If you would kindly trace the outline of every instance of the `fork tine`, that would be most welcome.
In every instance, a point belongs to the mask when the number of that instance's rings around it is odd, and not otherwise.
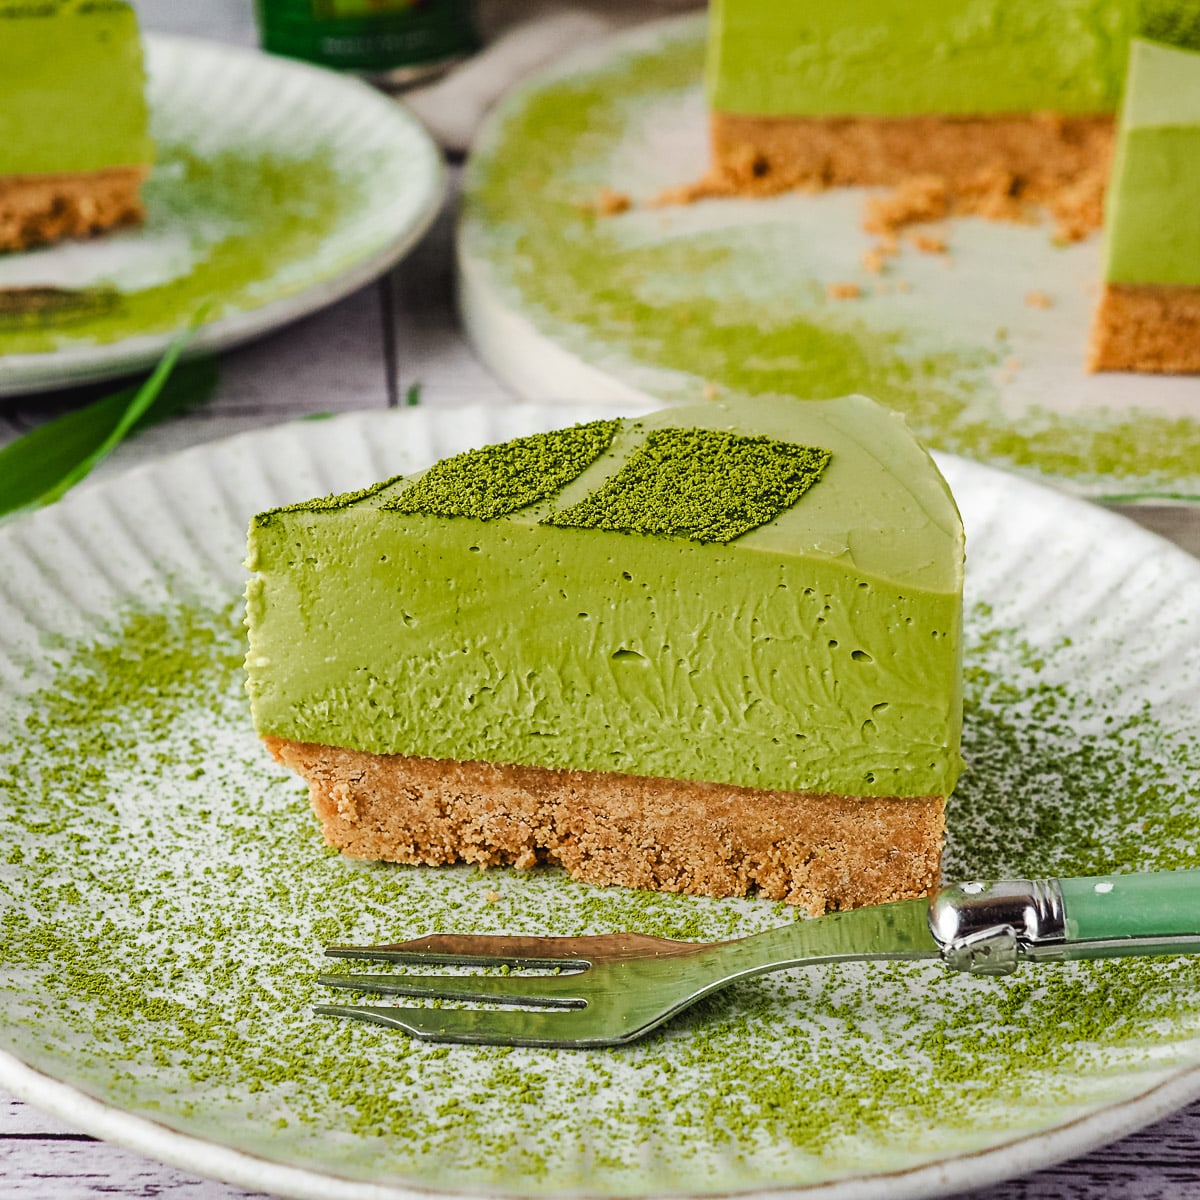
[[[601,950],[611,937],[554,937],[433,934],[403,942],[370,946],[335,945],[324,948],[327,956],[414,964],[488,966],[507,965],[529,967],[587,966],[594,954]]]
[[[587,1002],[581,994],[576,972],[566,976],[513,976],[355,975],[321,974],[317,980],[319,984],[375,994],[438,998],[524,1005],[549,1005],[559,1007],[583,1007]]]
[[[586,1028],[579,1026],[584,1016],[577,1011],[552,1013],[509,1010],[406,1008],[389,1006],[319,1005],[313,1010],[319,1014],[345,1017],[401,1030],[420,1039],[437,1042],[545,1047],[578,1047],[610,1045],[629,1040],[627,1036],[598,1033],[588,1037]]]

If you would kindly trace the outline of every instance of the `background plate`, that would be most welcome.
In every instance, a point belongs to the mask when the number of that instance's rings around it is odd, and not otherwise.
[[[485,361],[523,398],[545,402],[563,395],[598,401],[652,397],[680,402],[718,393],[827,397],[860,391],[906,413],[913,429],[932,446],[1041,476],[1096,498],[1200,498],[1200,378],[1084,373],[1085,347],[1099,280],[1100,239],[1058,248],[1048,224],[1024,226],[964,218],[942,224],[949,254],[925,254],[907,243],[882,277],[863,269],[862,257],[878,240],[861,229],[867,193],[863,188],[657,209],[647,204],[664,189],[699,180],[708,166],[707,123],[702,86],[704,19],[663,22],[607,41],[514,92],[479,138],[469,166],[459,250],[463,309],[469,333]],[[617,216],[595,217],[594,204],[604,187],[628,194],[634,207]],[[863,288],[857,300],[830,299],[826,286],[847,281]],[[1030,307],[1030,292],[1043,292],[1052,307]]]
[[[863,965],[775,975],[725,991],[638,1045],[597,1054],[436,1046],[310,1014],[323,943],[398,940],[428,929],[568,933],[630,928],[683,938],[728,938],[795,918],[784,906],[757,900],[715,900],[581,886],[552,870],[419,869],[349,863],[324,849],[300,784],[269,762],[251,731],[240,671],[243,528],[254,510],[414,469],[448,453],[599,414],[560,406],[401,411],[295,424],[190,451],[97,484],[0,531],[0,961],[0,1084],[83,1128],[183,1166],[267,1191],[332,1200],[442,1192],[499,1195],[772,1195],[811,1187],[839,1197],[874,1197],[885,1173],[889,1194],[912,1197],[984,1183],[1073,1154],[1151,1120],[1200,1091],[1200,958],[1052,965],[999,981],[950,975],[936,965]],[[1002,473],[950,457],[943,460],[969,530],[965,754],[972,765],[949,806],[949,876],[1090,873],[1199,866],[1200,678],[1200,563],[1115,516]]]
[[[418,122],[401,106],[354,79],[254,51],[184,38],[148,35],[145,40],[152,128],[158,159],[143,192],[148,217],[140,228],[0,257],[0,289],[67,288],[48,309],[17,311],[0,304],[0,396],[78,384],[127,373],[152,363],[205,302],[212,307],[191,346],[213,350],[239,343],[333,302],[383,272],[417,241],[438,210],[444,186],[442,157]]]

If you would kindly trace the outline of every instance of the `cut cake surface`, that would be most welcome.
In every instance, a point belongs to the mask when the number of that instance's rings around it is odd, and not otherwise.
[[[1109,191],[1104,266],[1104,290],[1092,329],[1089,364],[1093,370],[1181,373],[1200,372],[1200,94],[1200,52],[1138,40],[1133,44],[1127,90],[1120,118],[1114,168]]]

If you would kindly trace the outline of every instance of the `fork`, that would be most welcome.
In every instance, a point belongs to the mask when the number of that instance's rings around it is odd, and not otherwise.
[[[702,998],[731,983],[787,968],[853,961],[938,959],[953,969],[977,975],[1005,975],[1021,963],[1200,952],[1200,870],[1098,877],[961,883],[941,888],[931,899],[910,900],[805,919],[744,938],[714,943],[685,942],[637,933],[558,937],[434,934],[391,945],[326,947],[328,956],[418,966],[441,965],[553,970],[554,974],[529,975],[321,974],[317,983],[372,994],[511,1006],[503,1009],[321,1003],[315,1012],[381,1024],[425,1040],[456,1043],[580,1048],[622,1045],[641,1037]]]

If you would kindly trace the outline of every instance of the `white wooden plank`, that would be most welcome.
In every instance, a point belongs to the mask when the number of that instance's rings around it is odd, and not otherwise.
[[[1200,506],[1171,505],[1140,505],[1136,506],[1109,506],[1148,530],[1166,538],[1195,556],[1200,557]]]
[[[379,284],[371,284],[333,306],[270,335],[220,356],[219,393],[196,416],[262,414],[283,419],[301,414],[384,407],[387,402]]]
[[[253,0],[206,0],[199,4],[182,2],[178,0],[133,0],[142,29],[200,37],[245,45],[257,45],[257,32],[254,14]]]
[[[502,404],[513,398],[474,356],[463,340],[457,313],[453,240],[457,208],[458,169],[452,169],[451,200],[422,242],[394,273],[395,329],[400,396],[413,384],[419,385],[422,404],[455,404],[495,401]]]
[[[1081,1158],[1061,1166],[989,1188],[961,1193],[961,1200],[1193,1200],[1200,1192],[1200,1169],[1153,1166],[1116,1166]]]
[[[157,1197],[168,1194],[187,1200],[243,1200],[263,1193],[252,1193],[147,1160],[121,1148],[101,1142],[58,1141],[37,1142],[0,1140],[0,1193],[8,1200],[92,1200],[96,1197]]]
[[[43,1135],[47,1136],[72,1134],[76,1132],[55,1118],[42,1113],[37,1109],[13,1097],[0,1093],[0,1140],[17,1135],[24,1137]]]

